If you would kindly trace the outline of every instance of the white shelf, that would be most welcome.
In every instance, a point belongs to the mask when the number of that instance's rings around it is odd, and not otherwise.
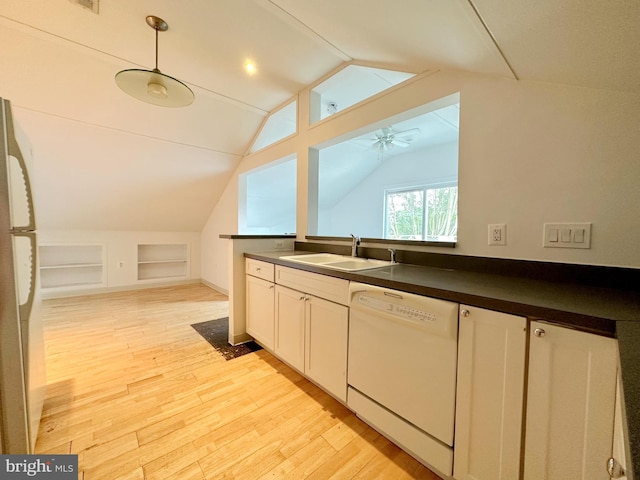
[[[105,285],[104,272],[104,249],[102,244],[46,244],[39,247],[41,288],[45,290],[62,288]]]
[[[162,279],[185,278],[188,276],[189,266],[188,260],[189,256],[188,244],[138,244],[138,280],[153,280]]]
[[[166,260],[146,261],[139,261],[138,264],[151,264],[170,263],[183,263],[187,261],[183,259],[174,259],[172,260]]]
[[[89,264],[79,263],[79,264],[57,265],[46,266],[42,266],[40,267],[41,271],[44,270],[55,269],[76,268],[96,267],[100,267],[104,266],[100,263],[101,264],[93,263]]]

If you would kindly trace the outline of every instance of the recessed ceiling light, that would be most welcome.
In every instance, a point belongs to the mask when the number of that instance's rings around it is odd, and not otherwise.
[[[250,75],[252,75],[256,73],[257,70],[256,63],[249,59],[244,61],[244,68],[246,72]]]

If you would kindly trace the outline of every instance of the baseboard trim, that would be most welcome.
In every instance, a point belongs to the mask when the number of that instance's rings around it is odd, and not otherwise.
[[[204,279],[201,279],[200,282],[206,286],[218,292],[227,296],[229,295],[229,294],[228,290],[218,286]]]
[[[47,291],[48,290],[41,290],[41,296],[42,300],[82,296],[102,294],[129,291],[151,289],[193,284],[201,284],[206,283],[200,279],[187,279],[187,280],[155,282],[140,284],[109,287],[85,288],[79,288],[59,289]]]

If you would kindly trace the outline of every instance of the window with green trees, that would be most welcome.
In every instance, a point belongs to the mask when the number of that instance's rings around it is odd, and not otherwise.
[[[450,185],[424,186],[417,188],[389,191],[385,193],[385,238],[403,240],[442,241],[456,241],[457,235],[457,207],[458,189],[457,185]]]

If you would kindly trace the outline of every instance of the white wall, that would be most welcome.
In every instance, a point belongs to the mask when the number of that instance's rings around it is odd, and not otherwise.
[[[40,230],[38,240],[40,245],[55,244],[102,244],[106,255],[106,262],[104,266],[106,270],[106,285],[98,288],[102,290],[117,290],[131,288],[144,288],[156,284],[179,283],[171,279],[167,281],[139,281],[137,267],[137,244],[166,244],[187,243],[189,250],[189,272],[187,280],[198,281],[201,276],[201,235],[197,232],[160,232],[126,231],[72,230]],[[123,267],[119,268],[119,262],[123,262]],[[88,286],[87,293],[93,288]]]
[[[404,188],[444,182],[457,181],[458,159],[458,142],[451,142],[409,154],[401,154],[387,159],[355,188],[333,206],[319,213],[318,227],[318,236],[348,236],[352,233],[360,237],[381,238],[383,234],[384,193],[388,189]]]
[[[241,163],[211,215],[203,232],[203,263],[202,276],[209,281],[211,265],[225,262],[226,251],[211,240],[220,234],[237,233],[237,177],[240,173],[293,153],[298,155],[298,194],[297,229],[298,239],[303,241],[307,226],[307,199],[308,145],[318,145],[357,130],[364,132],[372,124],[377,128],[387,118],[453,93],[460,91],[459,196],[459,219],[458,244],[455,249],[423,248],[427,251],[468,255],[640,268],[640,189],[637,185],[640,174],[640,95],[541,83],[517,81],[451,71],[444,71],[418,77],[363,104],[344,111],[309,127],[308,122],[308,91],[301,92],[298,101],[300,117],[299,130],[296,136],[245,158]],[[541,248],[543,222],[593,222],[591,250]],[[487,223],[507,223],[507,246],[487,246]],[[217,275],[210,277],[226,285],[226,278]]]
[[[238,220],[237,216],[238,206],[238,177],[235,173],[231,180],[225,189],[221,198],[215,206],[211,215],[201,233],[201,257],[202,261],[201,270],[201,277],[205,283],[223,292],[229,292],[227,258],[228,240],[219,238],[220,234],[238,233]]]

